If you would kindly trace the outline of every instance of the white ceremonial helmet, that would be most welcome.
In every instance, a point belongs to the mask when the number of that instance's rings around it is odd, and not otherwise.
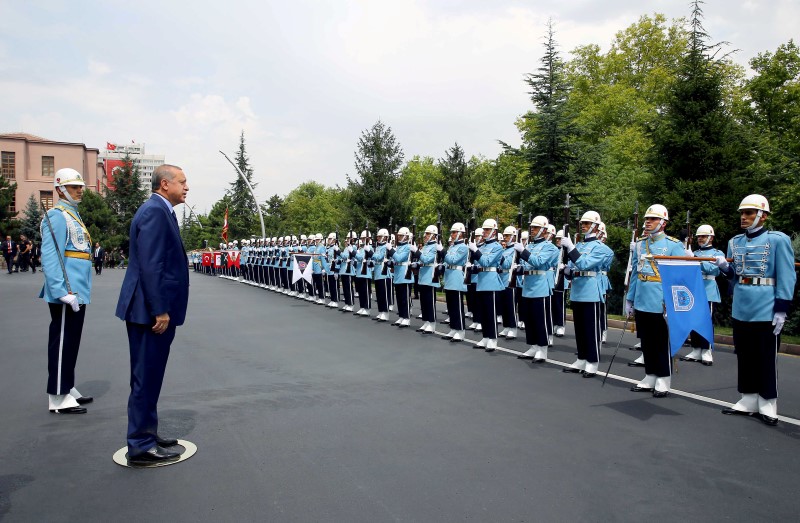
[[[739,206],[738,210],[749,209],[753,209],[758,210],[769,213],[771,212],[769,204],[767,200],[764,196],[757,194],[752,194],[745,197],[741,202]]]
[[[669,216],[666,207],[660,204],[655,204],[648,207],[644,215],[645,218],[649,217],[658,218],[669,221]]]
[[[277,237],[272,237],[271,241],[275,242],[276,240],[277,242]]]
[[[356,235],[355,231],[352,231],[348,233],[348,238],[354,239],[357,238],[357,233]]]
[[[589,222],[595,225],[599,225],[601,222],[600,214],[595,211],[586,211],[582,216],[580,220],[582,222]]]
[[[383,228],[377,232],[377,236],[380,237],[389,237],[389,233],[387,229]]]
[[[323,235],[320,233],[316,233],[315,235],[315,239],[317,240],[321,240],[323,239]]]
[[[521,240],[525,240],[529,239],[529,232],[527,231],[523,231],[521,234]]]
[[[479,228],[474,231],[474,236],[477,237],[482,237],[484,236],[484,232],[482,228]]]
[[[556,238],[559,239],[563,238],[565,235],[564,231],[563,229],[559,229],[556,233]]]
[[[490,219],[487,219],[483,222],[482,229],[486,230],[484,229],[496,230],[498,227],[497,221],[493,219],[489,218]]]
[[[327,237],[329,239],[336,239],[336,234],[335,232],[331,232]]]
[[[504,229],[503,233],[504,237],[506,235],[514,235],[517,233],[517,229],[513,226],[509,225]]]
[[[291,241],[292,237],[290,235],[286,235],[284,238],[285,243],[286,242]]]
[[[463,234],[465,234],[466,233],[466,229],[463,223],[459,222],[457,222],[453,224],[451,228],[451,232],[459,232]]]
[[[600,222],[598,226],[598,233],[601,233],[605,235],[607,231],[606,228],[606,226],[604,222]]]
[[[308,239],[306,235],[305,234],[301,234],[300,239],[302,241],[306,241]]]
[[[436,225],[430,225],[426,227],[425,232],[427,234],[432,234],[438,236],[438,229]]]
[[[84,180],[79,172],[71,168],[62,168],[55,173],[54,180],[54,187],[60,187],[70,185],[85,186]]]
[[[408,227],[402,227],[398,230],[397,234],[398,236],[403,235],[409,236],[410,235],[410,231]]]
[[[549,236],[551,236],[555,234],[556,232],[555,226],[551,224],[548,224],[547,227],[547,232]]]
[[[366,230],[363,230],[360,235],[361,238],[371,238],[371,234],[370,231]]]
[[[298,241],[298,239],[296,235],[292,235],[291,237],[291,241],[296,242]]]
[[[714,230],[713,229],[710,225],[704,224],[698,227],[696,231],[695,236],[715,236]]]
[[[535,216],[532,220],[530,224],[530,227],[547,227],[549,224],[549,220],[544,216],[538,215],[540,216]]]

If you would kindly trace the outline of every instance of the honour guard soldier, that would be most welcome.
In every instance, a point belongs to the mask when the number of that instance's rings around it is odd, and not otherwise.
[[[566,317],[566,291],[569,287],[569,280],[563,276],[563,271],[565,267],[559,260],[556,270],[554,289],[552,300],[551,311],[553,317],[554,329],[554,335],[557,337],[563,337],[565,333]],[[561,251],[561,242],[564,236],[564,231],[561,229],[556,232],[554,245]]]
[[[245,239],[242,239],[241,244],[242,245],[240,253],[240,257],[241,281],[245,283],[249,283],[249,276],[250,276],[248,263],[249,261],[249,240]]]
[[[587,211],[581,218],[580,225],[584,240],[575,245],[568,236],[562,237],[561,246],[566,249],[569,260],[568,266],[564,269],[566,277],[572,280],[570,299],[572,307],[578,358],[570,367],[564,368],[562,372],[582,373],[585,378],[594,377],[597,373],[601,340],[600,321],[600,304],[605,298],[601,271],[613,257],[613,251],[597,239],[597,231],[601,222],[600,215],[594,211]]]
[[[436,289],[440,286],[437,269],[437,258],[443,247],[438,240],[439,231],[436,225],[429,225],[425,230],[423,241],[424,245],[421,251],[419,261],[414,264],[419,266],[420,305],[424,324],[417,331],[426,334],[434,333],[436,324]]]
[[[550,270],[554,263],[558,263],[560,251],[554,244],[547,240],[547,233],[548,220],[543,216],[535,216],[530,225],[529,240],[526,247],[521,244],[515,245],[515,250],[520,253],[520,266],[524,275],[520,308],[522,318],[525,323],[526,343],[530,346],[528,350],[517,358],[523,359],[532,359],[537,363],[543,363],[547,358],[549,339],[547,328],[548,318],[548,299],[552,292]]]
[[[339,249],[337,243],[337,237],[335,232],[330,232],[327,238],[325,254],[322,258],[323,270],[326,275],[328,282],[328,287],[330,295],[330,302],[326,305],[331,308],[338,307],[339,296],[338,293],[338,267],[337,252]]]
[[[375,289],[376,299],[378,306],[378,314],[374,319],[380,322],[384,322],[388,321],[388,314],[392,291],[392,276],[389,270],[389,266],[386,254],[389,247],[389,233],[387,229],[383,228],[378,231],[376,239],[377,243],[376,247],[371,259],[374,264],[373,271],[373,277],[375,281]]]
[[[553,346],[554,327],[553,318],[553,295],[556,284],[557,271],[561,261],[559,255],[548,270],[548,280],[551,291],[550,296],[546,296],[546,307],[545,314],[547,322],[548,346]],[[545,241],[552,244],[556,234],[556,230],[554,225],[548,223]],[[556,249],[560,253],[560,249]]]
[[[343,299],[345,304],[341,310],[343,312],[352,312],[354,303],[352,278],[356,275],[353,261],[355,245],[357,238],[355,231],[351,231],[346,239],[346,248],[339,254],[338,245],[335,245],[335,249],[338,254],[339,260],[339,273],[342,287]]]
[[[503,246],[504,248],[501,266],[502,272],[500,273],[501,279],[505,288],[496,294],[497,301],[496,306],[502,317],[503,330],[498,335],[510,340],[517,337],[517,320],[514,294],[517,282],[516,280],[517,276],[516,271],[515,259],[516,255],[515,244],[516,246],[518,232],[516,228],[512,226],[507,226],[503,233]],[[510,286],[511,278],[514,278],[515,287]]]
[[[285,235],[283,241],[283,245],[280,250],[279,259],[279,269],[282,291],[283,294],[289,295],[291,291],[289,286],[290,282],[289,278],[288,265],[290,263],[291,235]]]
[[[711,314],[713,319],[714,303],[721,303],[721,298],[716,278],[721,272],[714,262],[701,262],[700,267]],[[713,365],[712,344],[704,338],[693,331],[690,336],[692,351],[686,356],[679,359],[683,361],[700,362],[707,367]],[[710,225],[702,225],[696,230],[695,237],[699,248],[693,253],[697,257],[708,257],[715,258],[726,255],[719,250],[713,247],[714,231]]]
[[[397,233],[397,246],[387,250],[387,256],[391,258],[394,270],[393,281],[398,308],[399,319],[393,324],[401,328],[406,328],[410,326],[410,315],[411,311],[410,302],[411,285],[413,284],[413,275],[410,266],[412,253],[418,250],[415,244],[410,230],[406,227],[401,227]]]
[[[62,168],[55,173],[54,187],[60,199],[58,205],[48,211],[40,227],[42,242],[42,268],[44,276],[44,284],[39,296],[48,303],[51,318],[48,346],[48,372],[47,391],[50,412],[61,414],[76,414],[87,413],[82,405],[91,402],[93,398],[83,396],[75,387],[75,369],[80,343],[86,308],[90,301],[92,279],[91,240],[88,231],[77,211],[85,185],[80,173],[70,168]]]
[[[793,297],[796,280],[793,249],[790,238],[782,233],[765,229],[764,225],[770,214],[770,206],[765,196],[754,194],[744,198],[739,206],[741,227],[745,232],[732,238],[728,243],[727,257],[733,260],[729,264],[724,256],[717,256],[716,264],[726,276],[734,281],[732,313],[734,342],[738,365],[738,388],[741,398],[733,407],[724,409],[723,414],[755,415],[764,423],[771,426],[777,425],[777,353],[780,342],[780,335]]]
[[[525,325],[522,316],[522,312],[520,308],[522,293],[524,282],[524,276],[520,274],[521,269],[519,266],[515,268],[516,275],[512,275],[512,277],[516,278],[516,287],[514,290],[514,297],[517,314],[517,321],[518,329],[525,329]],[[525,230],[520,232],[520,242],[522,245],[523,249],[526,248],[529,242],[529,230]]]
[[[369,262],[373,254],[373,248],[371,244],[371,233],[365,229],[360,236],[360,248],[355,252],[356,269],[355,282],[358,295],[360,309],[354,314],[362,316],[370,316],[371,302],[371,292],[370,283],[372,279],[372,269]]]
[[[315,303],[320,304],[324,304],[325,293],[324,284],[323,265],[322,261],[326,252],[326,248],[322,243],[323,238],[321,233],[316,233],[314,236],[314,240],[313,253],[317,255],[312,257],[312,280],[313,284],[312,286],[316,296]],[[312,252],[311,247],[308,252]]]
[[[600,320],[601,322],[601,342],[605,343],[607,339],[607,328],[608,324],[607,319],[607,296],[612,288],[608,274],[614,258],[610,258],[607,262],[601,269],[601,278],[603,282],[604,292],[603,291],[604,298],[601,302]],[[607,233],[605,223],[601,222],[599,225],[598,230],[597,239],[604,244],[606,244],[607,238]]]
[[[656,204],[649,207],[644,216],[647,236],[636,243],[633,255],[629,289],[626,299],[626,315],[634,315],[641,343],[646,375],[637,385],[630,389],[635,392],[651,392],[654,397],[664,397],[668,395],[671,385],[671,353],[669,343],[668,328],[664,315],[664,301],[660,275],[654,255],[681,256],[687,255],[680,240],[666,236],[664,231],[669,219],[668,210],[662,205]]]
[[[471,317],[472,323],[466,328],[478,332],[482,331],[480,315],[481,309],[481,304],[479,303],[476,291],[476,285],[477,279],[473,276],[478,273],[480,268],[475,266],[473,262],[473,252],[470,250],[467,266],[467,273],[465,280],[467,287],[466,298],[467,307],[469,311],[465,316]],[[483,246],[483,229],[479,228],[473,232],[473,237],[474,241],[478,247]]]
[[[449,245],[444,260],[445,265],[444,280],[445,295],[449,319],[450,331],[443,338],[448,339],[452,342],[463,342],[465,334],[465,319],[462,295],[466,292],[468,286],[464,283],[467,259],[469,255],[469,250],[465,242],[466,229],[463,223],[457,222],[451,226]]]
[[[498,223],[493,219],[486,219],[482,225],[484,243],[479,248],[476,241],[469,243],[469,248],[473,255],[473,264],[481,270],[472,276],[476,280],[476,297],[479,304],[479,318],[482,328],[483,336],[475,348],[483,347],[488,353],[494,351],[497,346],[497,325],[496,294],[506,288],[498,272],[503,261],[503,248],[497,241]]]

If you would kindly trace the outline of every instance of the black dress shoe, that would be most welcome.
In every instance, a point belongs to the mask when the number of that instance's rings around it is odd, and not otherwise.
[[[157,435],[156,440],[157,445],[164,448],[175,446],[178,444],[178,440],[173,438],[163,438]]]
[[[447,340],[452,340],[452,337],[450,336],[443,335],[439,337],[442,339]]]
[[[627,366],[632,367],[645,367],[645,365],[646,364],[637,362],[633,361],[635,362],[629,362],[628,361]]]
[[[630,388],[631,391],[636,392],[651,392],[649,393],[655,392],[653,388],[640,387],[637,385],[635,386]]]
[[[424,332],[424,329],[420,327],[421,328],[417,328],[416,331],[417,332]]]
[[[70,408],[58,409],[51,409],[50,412],[58,414],[83,414],[87,413],[87,409],[83,407],[68,407]]]
[[[669,393],[669,391],[655,391],[654,389],[652,396],[655,398],[660,398],[667,397]]]
[[[533,358],[533,363],[537,363],[538,364],[543,363],[547,360],[543,358],[535,358],[534,360]]]
[[[726,415],[738,415],[745,416],[749,417],[754,415],[755,413],[751,412],[743,411],[732,408],[726,408],[721,410],[722,413]]]
[[[493,352],[496,350],[493,348],[486,347],[485,349],[484,347],[484,351],[487,352]]]
[[[579,369],[571,367],[566,367],[568,368],[563,368],[562,371],[564,373],[579,373],[583,372]]]
[[[407,328],[410,326],[405,324],[401,324],[396,327],[401,328]]]
[[[81,405],[87,404],[93,402],[93,397],[87,396],[83,396],[79,398],[76,398],[76,401]]]
[[[522,354],[517,356],[517,359],[526,360],[532,360],[534,356],[530,356]]]
[[[702,365],[707,366],[713,366],[713,362],[709,361],[701,361]]]
[[[450,341],[450,343],[459,343],[464,341],[462,339],[452,338],[448,341]]]
[[[134,465],[145,465],[169,462],[180,460],[180,454],[177,452],[167,450],[156,445],[143,453],[133,456],[128,456],[128,463]]]
[[[582,375],[583,378],[591,378],[595,377],[597,373],[595,372],[591,373],[587,372],[583,372]]]
[[[691,358],[687,356],[685,357],[683,356],[679,358],[680,361],[695,362],[699,362],[700,360],[695,358]]]
[[[772,417],[762,414],[758,414],[757,417],[765,424],[769,426],[776,426],[778,423],[778,418]]]

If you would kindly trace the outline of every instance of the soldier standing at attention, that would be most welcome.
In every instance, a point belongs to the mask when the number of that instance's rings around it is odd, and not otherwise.
[[[728,243],[727,257],[734,260],[729,264],[724,256],[716,257],[716,264],[728,278],[734,280],[732,315],[734,344],[738,363],[738,388],[741,398],[732,408],[723,409],[722,414],[756,416],[767,425],[777,426],[777,353],[780,342],[780,335],[793,297],[796,280],[793,251],[790,238],[782,233],[765,229],[764,225],[770,214],[770,206],[765,196],[754,194],[744,198],[739,206],[741,227],[745,232],[732,238]]]

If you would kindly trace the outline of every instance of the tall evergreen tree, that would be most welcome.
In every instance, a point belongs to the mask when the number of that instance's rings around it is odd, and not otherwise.
[[[510,197],[514,204],[522,201],[524,206],[550,216],[559,215],[566,193],[575,193],[574,181],[575,175],[570,169],[571,156],[569,142],[575,128],[565,105],[570,88],[565,69],[565,65],[559,54],[552,20],[548,20],[543,53],[537,72],[526,75],[525,81],[529,88],[534,109],[523,116],[517,124],[523,135],[523,145],[518,149],[502,144],[507,151],[521,155],[529,163],[529,176],[525,185],[511,191]]]
[[[265,228],[270,237],[282,234],[284,230],[285,206],[285,200],[275,193],[274,195],[269,198],[262,207],[262,211],[264,214],[265,224]]]
[[[400,218],[401,207],[393,190],[403,162],[404,154],[391,129],[379,120],[370,129],[363,131],[358,141],[355,157],[355,165],[356,175],[352,178],[348,175],[348,187],[354,203],[353,219],[366,219],[375,224],[387,225],[389,217]]]
[[[117,217],[108,204],[105,198],[95,191],[84,191],[82,199],[79,205],[79,212],[94,242],[100,242],[106,250],[118,247],[127,238],[129,231],[125,230],[123,235],[117,224]]]
[[[442,206],[441,212],[443,223],[450,225],[457,221],[463,221],[464,216],[468,215],[474,203],[477,186],[474,174],[467,162],[463,150],[459,144],[455,143],[446,153],[445,158],[439,160],[439,166],[441,173],[441,187],[446,196],[446,200]]]
[[[715,54],[722,44],[711,44],[702,23],[703,14],[700,0],[693,0],[690,24],[689,48],[680,65],[661,119],[654,133],[654,171],[656,175],[652,194],[661,195],[660,200],[670,211],[674,222],[687,211],[691,211],[694,223],[712,223],[719,240],[736,231],[731,225],[730,216],[741,198],[756,185],[747,183],[742,171],[749,164],[747,139],[730,114],[730,109],[726,104],[724,88],[726,64],[724,59],[716,59]]]
[[[230,197],[229,220],[229,239],[248,237],[252,234],[260,235],[260,225],[257,215],[257,203],[254,199],[244,180],[236,173],[235,181],[231,182],[229,188],[226,192]],[[246,151],[244,132],[241,131],[239,145],[234,161],[254,190],[257,184],[253,182],[253,173]]]
[[[150,191],[142,185],[139,166],[127,154],[123,159],[123,166],[113,173],[114,189],[107,193],[106,202],[116,215],[118,228],[117,232],[122,238],[120,245],[126,252],[128,248],[130,225],[136,211],[147,198]]]
[[[43,218],[43,213],[38,201],[33,194],[31,194],[26,204],[26,208],[23,212],[23,216],[21,222],[21,232],[27,236],[31,240],[40,240],[39,235],[41,221]]]
[[[0,232],[10,234],[11,229],[17,229],[12,222],[17,213],[8,211],[14,197],[17,187],[17,183],[9,183],[4,176],[0,175]],[[6,239],[4,235],[2,239]]]

